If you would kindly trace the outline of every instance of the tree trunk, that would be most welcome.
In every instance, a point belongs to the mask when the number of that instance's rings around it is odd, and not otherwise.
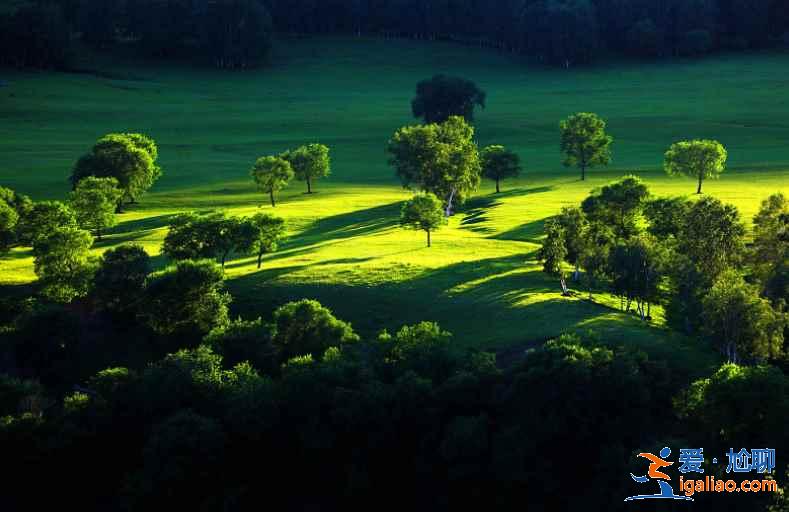
[[[229,251],[226,251],[222,254],[221,263],[222,268],[226,267],[225,266],[226,258],[228,254]]]
[[[311,188],[311,180],[309,177],[306,179],[307,187],[307,193],[310,194],[312,193]]]
[[[701,194],[702,192],[702,186],[703,176],[700,174],[698,178],[698,183],[697,194]]]
[[[497,177],[496,182],[496,193],[500,193],[500,181]]]
[[[427,247],[431,247],[431,234],[430,230],[427,230]]]
[[[585,173],[586,167],[587,166],[583,165],[581,166],[582,176],[581,180],[584,181],[585,181]]]
[[[262,258],[264,253],[262,252],[263,251],[259,252],[257,259],[257,269],[260,269],[262,264]]]
[[[276,206],[274,196],[273,190],[274,189],[270,190],[270,198],[271,206],[274,207]]]

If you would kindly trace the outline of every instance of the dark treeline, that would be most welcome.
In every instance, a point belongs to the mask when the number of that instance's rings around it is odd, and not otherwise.
[[[603,50],[649,57],[700,54],[719,49],[763,47],[780,40],[789,28],[789,9],[783,0],[586,0],[464,0],[437,2],[418,0],[337,0],[317,3],[309,0],[268,0],[277,29],[303,33],[342,32],[377,33],[417,38],[452,39],[478,43],[531,54],[546,62],[568,65],[588,61]]]
[[[79,37],[92,45],[105,46],[119,42],[135,43],[147,54],[166,58],[199,57],[221,68],[243,68],[264,62],[269,50],[272,32],[304,34],[349,33],[411,38],[452,40],[531,55],[541,62],[565,66],[585,63],[610,52],[642,58],[700,55],[719,50],[751,49],[786,43],[789,38],[789,5],[783,0],[456,0],[452,1],[401,0],[149,0],[54,0],[30,3],[16,12],[0,15],[3,41],[0,63],[50,68],[65,63],[67,54],[54,50],[69,46],[61,43]]]

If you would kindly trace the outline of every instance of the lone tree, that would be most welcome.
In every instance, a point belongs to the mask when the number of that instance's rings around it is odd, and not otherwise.
[[[35,272],[39,279],[42,286],[42,293],[49,299],[60,302],[69,302],[76,297],[84,296],[88,292],[96,265],[95,258],[91,257],[89,250],[93,243],[93,238],[89,232],[72,226],[56,228],[46,236],[36,239],[33,247]]]
[[[287,186],[294,176],[294,172],[290,163],[282,157],[274,156],[266,156],[258,159],[251,171],[251,175],[260,190],[269,195],[272,208],[276,206],[274,193],[282,189]]]
[[[299,147],[296,150],[284,152],[280,157],[285,160],[290,164],[297,179],[301,181],[306,181],[308,194],[312,194],[312,181],[329,176],[331,172],[330,163],[329,148],[322,144],[314,143]]]
[[[426,124],[444,122],[452,116],[461,116],[469,123],[473,122],[475,106],[485,107],[486,93],[477,87],[474,82],[462,78],[437,75],[432,78],[418,83],[416,89],[416,95],[412,102],[412,112],[415,118],[423,118]]]
[[[438,229],[446,222],[446,218],[442,209],[442,203],[433,193],[425,193],[416,196],[405,203],[402,209],[400,223],[402,227],[415,230],[424,230],[427,234],[427,246],[431,248],[431,232]]]
[[[257,256],[257,268],[260,269],[262,264],[262,259],[265,254],[275,252],[277,249],[278,243],[285,231],[285,223],[282,218],[267,214],[258,213],[247,220],[255,227],[253,242],[251,249]]]
[[[477,189],[481,180],[481,167],[478,149],[473,139],[474,129],[461,117],[453,116],[444,123],[403,127],[397,130],[388,143],[389,162],[394,168],[404,188],[430,192],[441,198],[447,209],[447,215],[451,214],[454,203],[462,203],[470,193]]]
[[[123,193],[123,197],[118,206],[119,211],[125,201],[134,203],[144,192],[148,190],[161,175],[161,170],[156,163],[158,156],[158,150],[154,141],[145,135],[133,133],[112,133],[100,138],[90,152],[79,159],[75,165],[70,180],[74,189],[82,179],[91,176],[116,178]]]
[[[118,187],[118,181],[114,178],[100,178],[89,176],[79,181],[75,189],[71,194],[70,203],[76,215],[77,221],[81,228],[95,231],[97,240],[101,240],[102,230],[114,226],[117,222],[115,211],[123,193]]]
[[[693,140],[674,143],[665,154],[664,169],[670,175],[682,175],[697,178],[698,182],[697,194],[702,194],[702,184],[705,179],[717,179],[724,170],[727,159],[727,152],[723,145],[713,140]]]
[[[491,145],[484,148],[481,154],[481,158],[482,174],[486,177],[495,181],[496,187],[496,193],[500,193],[500,180],[518,176],[521,171],[520,160],[517,154],[500,145]]]
[[[606,133],[606,123],[594,113],[578,113],[560,122],[561,140],[561,150],[565,157],[562,165],[568,167],[573,166],[581,169],[581,181],[585,180],[586,169],[601,165],[607,165],[611,159],[611,145],[614,139]]]

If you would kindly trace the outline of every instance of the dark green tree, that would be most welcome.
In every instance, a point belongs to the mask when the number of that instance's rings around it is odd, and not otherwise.
[[[134,314],[143,307],[145,281],[151,270],[150,257],[142,246],[131,244],[126,244],[107,250],[101,257],[93,281],[93,298],[97,308],[115,314]]]
[[[419,82],[416,88],[416,95],[412,101],[412,113],[415,118],[423,118],[425,124],[438,123],[443,123],[452,116],[461,116],[469,123],[473,123],[475,106],[485,107],[486,95],[474,82],[461,78],[442,75],[436,75],[430,79]]]
[[[143,317],[146,323],[156,332],[164,335],[179,334],[202,336],[217,327],[228,323],[228,305],[231,300],[229,294],[225,292],[221,267],[209,260],[183,260],[159,272],[149,275],[146,284]]]
[[[489,179],[495,181],[496,187],[496,193],[500,193],[500,181],[504,179],[515,177],[519,175],[521,171],[520,160],[517,154],[500,145],[492,145],[484,148],[481,154],[481,160],[482,174]]]

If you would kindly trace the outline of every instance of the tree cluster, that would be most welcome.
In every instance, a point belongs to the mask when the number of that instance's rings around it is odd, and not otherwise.
[[[560,214],[545,223],[545,237],[538,255],[547,274],[563,277],[566,263],[575,267],[574,280],[583,280],[591,298],[593,290],[605,288],[619,298],[623,310],[629,311],[633,303],[641,319],[650,320],[652,304],[664,304],[668,322],[679,329],[707,338],[732,362],[782,361],[787,357],[785,338],[787,327],[786,303],[789,299],[786,274],[788,244],[786,228],[789,203],[780,193],[767,198],[754,220],[756,236],[751,249],[744,244],[746,231],[736,208],[709,196],[693,201],[683,198],[652,198],[646,186],[637,177],[628,176],[596,190],[583,201],[580,208],[564,208]]]

